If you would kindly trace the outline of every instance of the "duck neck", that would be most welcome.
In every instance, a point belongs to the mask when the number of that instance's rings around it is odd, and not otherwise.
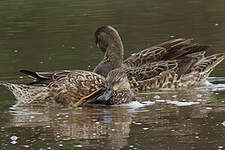
[[[123,45],[121,40],[118,41],[114,43],[110,43],[108,47],[106,49],[105,56],[104,54],[104,59],[110,63],[113,69],[121,67],[123,62],[124,52]]]

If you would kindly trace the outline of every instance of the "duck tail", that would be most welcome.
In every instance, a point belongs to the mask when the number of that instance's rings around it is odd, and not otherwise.
[[[47,91],[44,89],[46,89],[45,87],[41,87],[29,85],[20,84],[16,84],[3,81],[0,81],[0,86],[5,86],[8,90],[12,92],[12,93],[18,101],[18,103],[22,102],[26,102],[34,100],[33,99],[33,97],[37,96],[40,92]]]
[[[19,94],[18,95],[19,91],[19,87],[18,89],[19,86],[16,84],[11,83],[3,81],[0,81],[0,86],[4,86],[5,87],[11,92],[12,92],[12,93],[18,101],[19,99],[18,100]]]
[[[54,75],[50,73],[50,74],[47,72],[42,72],[38,73],[40,72],[35,72],[27,70],[21,70],[19,71],[35,79],[36,80],[26,85],[45,85],[50,84],[48,83],[52,80],[51,76]],[[43,73],[44,75],[44,76],[42,75]]]
[[[20,72],[21,72],[36,79],[36,80],[40,80],[43,78],[39,76],[41,75],[39,75],[35,72],[27,70],[20,70]]]
[[[10,90],[10,88],[12,85],[12,84],[4,81],[0,81],[0,86],[4,86]]]
[[[196,63],[193,67],[192,71],[198,72],[201,73],[208,72],[208,76],[218,64],[223,61],[225,57],[225,53],[218,53],[220,54],[216,54],[206,57],[205,57]]]

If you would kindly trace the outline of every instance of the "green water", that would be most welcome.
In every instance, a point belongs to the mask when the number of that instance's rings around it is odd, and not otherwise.
[[[186,1],[172,0],[168,1],[162,0],[155,1],[151,0],[126,0],[120,1],[100,0],[96,1],[52,0],[37,1],[33,0],[1,0],[0,5],[0,80],[16,82],[26,82],[28,79],[19,73],[19,69],[27,69],[41,71],[68,69],[92,69],[102,59],[103,55],[95,46],[93,33],[100,25],[113,25],[119,32],[124,44],[126,57],[132,53],[170,39],[183,37],[195,39],[201,43],[211,46],[207,54],[225,52],[225,0],[190,0]],[[195,89],[176,91],[156,91],[148,93],[143,93],[138,97],[143,103],[136,103],[124,106],[81,108],[77,109],[67,108],[18,108],[12,106],[16,103],[12,94],[0,86],[0,149],[38,149],[42,150],[46,149],[111,149],[150,150],[198,149],[210,150],[215,149],[222,150],[225,146],[225,79],[220,77],[225,77],[225,60],[214,70],[209,81],[215,84]]]

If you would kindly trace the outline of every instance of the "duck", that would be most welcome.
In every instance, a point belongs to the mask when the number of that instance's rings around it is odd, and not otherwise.
[[[8,88],[9,91],[11,91],[17,100],[16,106],[53,106],[64,105],[77,107],[83,103],[85,103],[85,100],[93,98],[100,92],[104,89],[105,83],[105,78],[102,76],[95,73],[89,71],[79,70],[75,70],[71,72],[57,77],[56,76],[54,81],[50,82],[47,86],[41,86],[21,84],[17,84],[1,81],[0,84]]]
[[[191,39],[177,39],[169,41],[163,43],[143,50],[137,53],[133,54],[124,60],[124,50],[122,41],[120,36],[117,30],[111,26],[105,25],[98,28],[95,32],[94,36],[96,45],[101,51],[104,55],[103,59],[99,63],[94,69],[93,72],[101,75],[107,78],[107,75],[110,71],[119,67],[122,65],[128,68],[131,67],[139,67],[143,65],[143,64],[155,62],[162,60],[166,60],[175,59],[180,56],[188,52],[189,50],[194,49],[203,50],[207,48],[207,46],[200,45],[196,43]],[[50,82],[55,80],[58,76],[72,72],[73,70],[60,70],[56,71],[38,72],[23,69],[19,71],[35,79],[34,82],[29,83],[29,85],[45,85],[47,86]]]
[[[78,70],[73,70],[49,72],[40,73],[29,71],[25,71],[25,73],[38,79],[29,85],[22,85],[0,82],[0,84],[8,87],[19,100],[22,99],[18,104],[39,104],[43,103],[50,104],[56,104],[71,105],[76,107],[88,104],[97,103],[118,104],[128,102],[133,99],[133,90],[138,91],[149,90],[157,88],[176,88],[193,87],[202,84],[213,70],[213,68],[223,60],[225,55],[222,53],[205,57],[205,52],[208,47],[197,43],[192,39],[174,39],[152,47],[143,50],[123,60],[123,45],[118,32],[112,26],[103,26],[96,30],[95,37],[95,41],[100,50],[105,53],[103,60],[96,66],[93,72],[90,72]],[[119,81],[124,81],[125,87],[119,84],[115,84],[114,80]],[[115,87],[122,87],[120,88],[112,88]],[[121,99],[118,101],[115,99]]]
[[[97,46],[104,54],[103,60],[94,68],[93,72],[94,72],[105,77],[106,77],[109,72],[114,69],[120,67],[120,66],[123,62],[123,54],[124,56],[123,44],[119,34],[116,29],[110,26],[102,26],[97,29],[94,35],[95,37],[95,42]],[[69,73],[75,71],[73,70],[64,70],[41,72],[37,72],[23,69],[19,71],[31,77],[36,80],[32,81],[34,82],[28,83],[28,85],[42,86],[46,86],[51,82],[55,80],[58,76],[65,75]]]
[[[176,61],[179,65],[178,74],[180,75],[186,71],[188,71],[188,65],[193,65],[197,61],[204,57],[205,52],[209,47],[205,45],[201,45],[192,39],[187,39],[181,38],[170,40],[154,46],[145,49],[133,54],[124,60],[124,49],[122,41],[120,36],[117,30],[111,26],[105,25],[100,27],[96,30],[94,35],[95,39],[95,44],[101,51],[104,55],[103,59],[99,63],[92,71],[106,78],[109,72],[113,70],[122,66],[125,68],[148,68],[148,66],[153,67],[155,64],[156,66],[163,63],[161,62],[170,61]],[[39,85],[43,86],[43,85],[47,86],[51,82],[55,80],[58,76],[65,75],[75,70],[64,70],[45,72],[37,72],[23,69],[19,71],[35,79],[35,81],[28,84],[29,85]],[[185,67],[180,67],[184,64]]]
[[[215,67],[218,64],[225,58],[225,54],[215,54],[210,56],[204,57],[199,55],[203,55],[203,53],[197,53],[197,55],[195,53],[186,55],[182,60],[164,61],[159,62],[148,65],[144,65],[140,67],[131,68],[127,68],[121,67],[114,70],[110,71],[106,79],[104,91],[100,93],[96,100],[97,101],[104,104],[115,105],[126,103],[136,100],[135,96],[138,92],[149,91],[156,89],[177,89],[194,88],[206,84],[206,78],[208,77]]]
[[[36,79],[37,80],[28,84],[15,84],[1,81],[0,84],[1,85],[5,86],[13,93],[17,100],[16,106],[39,105],[56,105],[60,104],[67,105],[71,105],[75,107],[82,105],[83,103],[87,104],[92,102],[86,100],[89,99],[94,98],[97,94],[101,92],[104,87],[105,77],[102,75],[94,72],[90,72],[82,70],[65,70],[49,72],[35,72],[27,70],[22,70],[20,71]],[[120,66],[115,66],[118,67]]]

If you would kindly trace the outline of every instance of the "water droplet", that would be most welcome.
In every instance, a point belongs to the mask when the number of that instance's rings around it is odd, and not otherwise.
[[[133,124],[139,125],[143,124],[139,122],[134,122],[133,120]]]
[[[220,145],[220,146],[217,147],[220,149],[222,149],[224,147]]]
[[[199,98],[202,97],[202,94],[197,94],[198,99]]]
[[[161,97],[159,95],[155,95],[154,97],[155,99],[159,99]]]
[[[11,136],[10,139],[14,141],[15,141],[19,138],[16,136]]]
[[[212,107],[206,107],[207,110],[212,110]]]
[[[27,148],[31,147],[28,145],[23,145],[23,147]]]
[[[18,143],[16,142],[18,141],[12,141],[9,143],[14,144]]]
[[[82,147],[82,145],[78,144],[79,145],[74,145],[74,147]]]
[[[167,102],[164,100],[156,100],[156,102]],[[158,110],[162,110],[160,107]]]

